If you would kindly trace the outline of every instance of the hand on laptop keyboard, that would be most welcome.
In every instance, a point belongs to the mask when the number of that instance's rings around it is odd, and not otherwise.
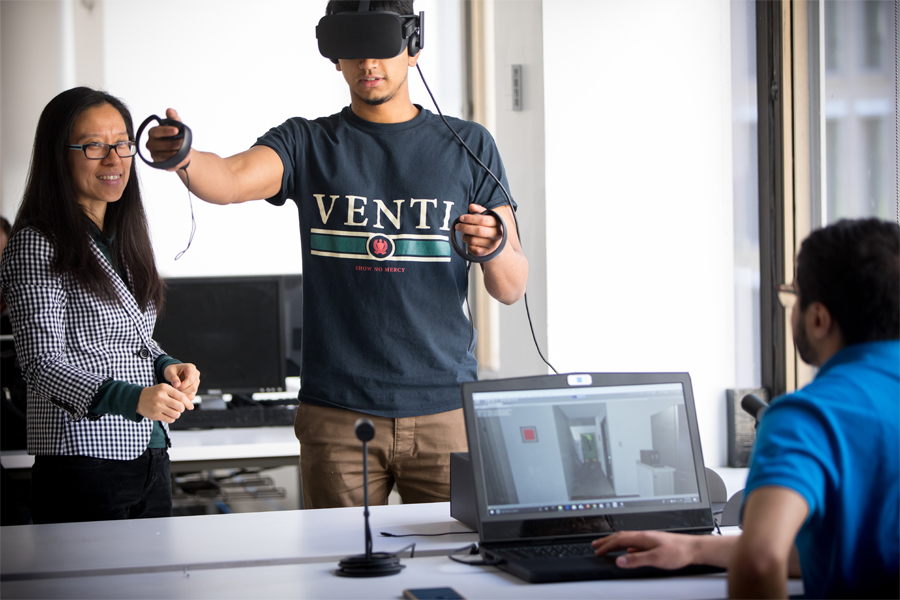
[[[618,567],[631,568],[649,566],[666,569],[678,569],[691,564],[691,546],[694,536],[655,531],[623,531],[595,540],[591,544],[597,556],[618,555],[615,562]]]

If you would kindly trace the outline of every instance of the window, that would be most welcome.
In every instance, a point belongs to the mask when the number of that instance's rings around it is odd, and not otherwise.
[[[839,0],[826,0],[823,28],[826,68],[823,92],[826,127],[824,139],[825,189],[823,225],[843,218],[876,217],[893,220],[896,214],[896,176],[895,115],[894,92],[897,78],[892,50],[894,35],[894,3],[890,0],[867,0],[860,2],[843,2]]]
[[[875,217],[900,220],[897,204],[898,171],[896,95],[897,73],[893,51],[897,42],[897,3],[890,0],[781,2],[756,1],[759,102],[760,214],[769,219],[760,232],[762,363],[762,384],[775,394],[804,385],[813,377],[813,370],[800,361],[793,348],[788,315],[776,305],[772,296],[775,285],[793,278],[793,256],[809,231],[844,218]]]
[[[751,0],[734,0],[731,5],[732,121],[734,232],[735,364],[735,385],[739,388],[755,388],[761,386],[760,329],[760,290],[758,178],[758,131],[755,3]]]

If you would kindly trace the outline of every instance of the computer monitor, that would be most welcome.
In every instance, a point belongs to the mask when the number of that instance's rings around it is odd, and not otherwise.
[[[286,377],[300,377],[302,338],[303,314],[302,287],[302,275],[283,275],[284,297],[284,313],[286,365]]]
[[[243,394],[284,391],[288,369],[287,360],[299,336],[291,322],[290,314],[300,314],[292,305],[298,302],[299,275],[289,276],[275,275],[244,277],[167,278],[166,304],[156,323],[154,338],[165,352],[181,361],[194,363],[201,372],[199,395]]]

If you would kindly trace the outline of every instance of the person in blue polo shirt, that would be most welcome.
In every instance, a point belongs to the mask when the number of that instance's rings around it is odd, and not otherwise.
[[[654,532],[621,532],[593,542],[597,555],[624,548],[629,551],[616,560],[621,567],[654,566],[673,569],[693,562],[728,567],[730,597],[785,597],[787,576],[802,576],[806,597],[897,598],[900,593],[900,390],[900,226],[874,219],[844,220],[814,232],[803,242],[798,256],[795,284],[779,286],[779,299],[792,308],[791,321],[794,341],[802,360],[820,368],[814,381],[800,390],[775,399],[761,420],[744,496],[742,535],[734,537],[692,536]]]

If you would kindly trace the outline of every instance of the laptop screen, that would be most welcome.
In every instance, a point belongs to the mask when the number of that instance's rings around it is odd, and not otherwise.
[[[571,533],[601,533],[618,529],[686,529],[712,527],[712,522],[689,376],[685,374],[584,374],[547,376],[475,382],[462,386],[481,528],[485,534],[501,532],[514,538]]]

